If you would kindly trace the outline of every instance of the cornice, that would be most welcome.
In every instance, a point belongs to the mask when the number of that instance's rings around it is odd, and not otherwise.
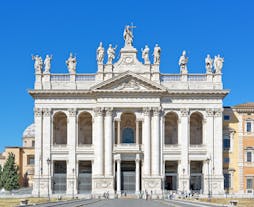
[[[123,94],[145,94],[143,95],[151,94],[154,96],[155,94],[159,96],[169,96],[185,98],[199,97],[202,98],[208,97],[213,98],[213,97],[218,98],[224,98],[229,92],[229,90],[169,90],[165,91],[159,90],[28,90],[28,92],[33,98],[48,97],[74,97],[81,96],[79,97],[86,96],[97,96],[105,94],[109,95],[118,94],[116,95]]]

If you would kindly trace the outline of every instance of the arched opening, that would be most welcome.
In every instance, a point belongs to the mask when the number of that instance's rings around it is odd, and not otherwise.
[[[136,118],[135,114],[131,113],[123,113],[121,116],[121,131],[122,143],[135,143],[135,139],[136,125]]]
[[[67,145],[67,117],[64,112],[59,112],[55,114],[53,120],[53,144]]]
[[[165,120],[165,136],[164,134],[165,140],[165,144],[172,144],[170,145],[178,144],[178,117],[176,113],[171,112],[167,114],[166,113]]]
[[[196,112],[190,116],[190,145],[199,145],[203,143],[203,117],[200,113]]]
[[[87,112],[83,112],[79,115],[78,120],[78,143],[79,145],[88,144],[92,144],[92,116]]]

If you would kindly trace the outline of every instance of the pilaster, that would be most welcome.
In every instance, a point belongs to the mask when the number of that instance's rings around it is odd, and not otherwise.
[[[51,173],[51,166],[52,162],[51,155],[51,142],[52,144],[51,135],[51,129],[52,125],[51,120],[51,116],[52,112],[50,108],[43,108],[43,129],[42,136],[43,136],[42,140],[43,140],[42,144],[43,152],[42,159],[43,177],[47,184],[44,185],[45,188],[43,190],[45,195],[46,193],[47,195],[47,185],[52,186],[51,179],[52,174]],[[52,194],[52,190],[50,186],[49,190],[50,192],[48,193]],[[47,161],[48,159],[50,160],[50,164],[49,165]]]
[[[94,145],[95,151],[94,149],[95,155],[95,159],[94,164],[93,175],[103,176],[104,175],[103,162],[104,164],[103,147],[103,143],[104,145],[103,138],[103,109],[98,107],[94,109],[95,116],[94,120],[96,121],[94,123],[96,127],[94,128],[96,129],[94,133]]]
[[[213,193],[217,194],[221,194],[224,193],[224,186],[223,167],[222,168],[223,159],[222,161],[223,155],[223,149],[222,142],[223,138],[222,133],[222,124],[223,126],[222,119],[222,108],[217,108],[219,109],[215,109],[214,120],[214,159],[211,167],[212,173],[212,177],[211,186]],[[221,163],[221,165],[217,165],[217,163]]]
[[[158,108],[153,108],[153,124],[152,133],[153,131],[152,140],[152,144],[151,149],[152,147],[152,175],[155,176],[159,176],[160,174],[160,162],[159,164],[160,158],[160,141],[159,137],[160,131],[160,121],[159,117],[160,113],[160,109]]]
[[[181,164],[182,170],[181,168],[179,174],[181,174],[179,181],[182,185],[182,189],[179,189],[184,191],[189,190],[189,178],[190,174],[189,169],[189,152],[188,154],[189,148],[189,110],[188,108],[184,108],[180,110],[181,118],[180,116],[181,122],[180,120],[179,138],[180,138],[179,143],[181,143]]]
[[[151,131],[150,133],[151,127],[151,122],[150,117],[151,109],[149,108],[144,108],[143,111],[144,118],[143,129],[143,136],[144,154],[144,174],[145,176],[149,176],[151,172],[151,137]]]
[[[68,157],[67,174],[67,194],[72,196],[73,192],[75,196],[77,193],[76,170],[77,172],[76,163],[76,146],[77,134],[76,136],[77,128],[77,120],[76,115],[77,113],[75,108],[72,108],[68,109],[69,116],[68,114],[67,136],[67,141],[69,153]],[[74,189],[74,193],[73,191]]]
[[[42,165],[41,161],[42,161],[42,125],[42,109],[40,108],[34,108],[34,114],[35,132],[35,164],[34,168],[35,172],[34,177],[33,192],[31,193],[35,196],[36,196],[40,197],[41,191],[41,183],[40,178],[41,180]]]

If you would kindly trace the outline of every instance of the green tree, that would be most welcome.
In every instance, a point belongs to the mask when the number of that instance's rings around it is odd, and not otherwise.
[[[15,162],[15,156],[13,153],[9,153],[8,156],[7,160],[4,165],[2,175],[2,180],[4,189],[10,191],[14,189],[18,189],[19,187],[19,180],[18,167]]]
[[[1,190],[3,186],[2,177],[2,166],[0,164],[0,188]]]

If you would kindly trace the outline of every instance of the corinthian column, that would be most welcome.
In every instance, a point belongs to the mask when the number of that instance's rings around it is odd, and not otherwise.
[[[159,162],[160,158],[160,138],[159,134],[160,124],[159,115],[160,113],[159,108],[153,108],[153,124],[152,145],[152,175],[155,176],[159,176],[160,168]]]
[[[105,175],[112,175],[112,126],[112,108],[106,108],[105,125]]]
[[[150,175],[151,165],[150,163],[151,159],[151,152],[150,148],[151,142],[150,138],[151,134],[150,132],[151,128],[150,117],[150,108],[145,108],[143,109],[144,119],[143,135],[144,155],[144,174],[145,176],[149,176]]]
[[[93,134],[94,134],[94,143],[95,151],[94,170],[93,169],[94,175],[102,176],[103,174],[103,163],[104,159],[103,152],[103,109],[98,107],[94,109],[95,115],[95,130]]]

